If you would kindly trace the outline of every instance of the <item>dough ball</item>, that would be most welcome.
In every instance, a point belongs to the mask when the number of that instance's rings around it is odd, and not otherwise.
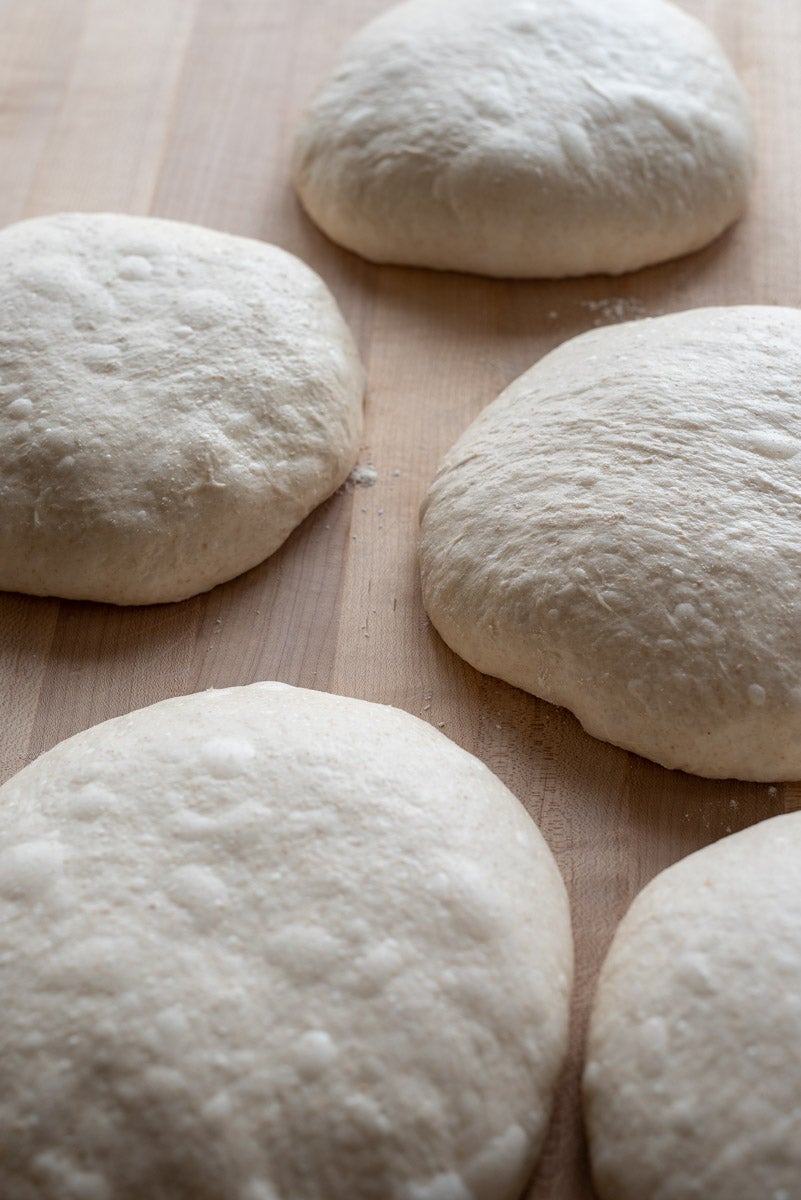
[[[798,1196],[801,1172],[801,814],[795,813],[763,822],[690,856],[658,876],[637,898],[619,928],[602,971],[591,1019],[584,1082],[586,1114],[596,1186],[603,1200],[793,1200]]]
[[[746,95],[711,32],[666,0],[409,0],[376,18],[352,39],[301,121],[293,165],[296,187],[309,216],[334,240],[372,260],[504,276],[572,276],[598,272],[616,274],[692,251],[710,242],[741,214],[752,175],[753,131]]]
[[[593,330],[560,346],[517,380],[481,414],[443,461],[423,508],[421,556],[424,601],[432,621],[448,645],[476,668],[572,710],[589,733],[672,767],[707,776],[770,780],[801,778],[801,312],[780,307],[736,307],[699,310]]]
[[[572,960],[567,899],[555,862],[527,812],[489,770],[428,725],[396,709],[270,683],[174,699],[95,727],[57,746],[5,785],[0,795],[0,1189],[3,1200],[468,1200],[517,1200],[540,1148],[565,1047]]]
[[[0,589],[127,604],[181,600],[239,574],[271,555],[306,515],[343,482],[356,459],[360,440],[363,373],[342,317],[324,283],[300,261],[271,245],[176,222],[114,214],[67,214],[25,221],[0,232]]]

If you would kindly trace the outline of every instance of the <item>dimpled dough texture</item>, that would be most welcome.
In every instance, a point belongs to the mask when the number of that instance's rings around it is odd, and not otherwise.
[[[768,820],[690,856],[662,873],[639,895],[619,928],[602,971],[591,1020],[584,1080],[585,1105],[595,1181],[601,1200],[797,1200],[801,1175],[801,872],[801,813]]]
[[[506,276],[568,276],[599,272],[617,274],[697,249],[713,239],[742,213],[752,173],[752,123],[745,94],[711,32],[664,0],[409,0],[378,17],[353,38],[300,122],[293,170],[298,193],[310,216],[332,239],[372,260]]]
[[[552,856],[526,811],[488,769],[427,724],[389,707],[265,683],[172,700],[101,725],[60,745],[4,785],[0,804],[0,1196],[12,1200],[516,1200],[539,1151],[565,1046],[572,957],[566,893]]]
[[[442,463],[423,508],[421,559],[425,607],[444,640],[473,666],[573,711],[590,733],[664,764],[706,776],[769,780],[801,778],[801,313],[767,306],[698,310],[591,331],[560,346],[516,381],[474,422]]]
[[[110,214],[70,214],[25,221],[0,233],[0,589],[131,604],[180,600],[254,567],[277,548],[297,524],[345,479],[356,458],[360,438],[363,377],[349,333],[327,288],[309,268],[285,252],[263,243],[174,222]]]

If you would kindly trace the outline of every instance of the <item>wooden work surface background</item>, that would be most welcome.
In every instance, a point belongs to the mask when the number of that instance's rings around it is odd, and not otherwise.
[[[387,3],[383,0],[0,0],[0,224],[61,209],[116,210],[176,218],[275,242],[307,260],[329,282],[354,332],[369,374],[366,434],[359,463],[376,468],[374,487],[348,485],[311,516],[274,558],[226,586],[179,605],[132,609],[0,595],[0,778],[5,778],[59,740],[105,718],[178,694],[268,678],[391,703],[429,720],[486,762],[524,802],[554,849],[571,893],[576,936],[577,964],[572,1051],[532,1200],[587,1200],[591,1194],[577,1099],[581,1043],[594,977],[615,925],[635,893],[662,867],[729,832],[799,805],[799,787],[706,782],[658,767],[587,737],[569,714],[474,672],[447,650],[428,625],[421,606],[415,560],[418,506],[439,458],[476,414],[509,382],[559,341],[600,323],[712,304],[754,302],[796,305],[801,297],[801,153],[797,129],[801,100],[801,5],[798,0],[684,0],[684,6],[714,27],[752,95],[759,127],[759,173],[745,220],[707,250],[679,261],[616,279],[521,283],[371,266],[332,245],[305,220],[287,182],[290,144],[298,112],[345,37]]]

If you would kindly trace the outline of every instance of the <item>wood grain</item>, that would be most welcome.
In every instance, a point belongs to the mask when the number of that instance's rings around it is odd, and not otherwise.
[[[420,601],[414,554],[418,506],[440,455],[496,392],[561,339],[610,320],[718,303],[801,301],[801,183],[794,116],[801,107],[801,6],[794,0],[685,0],[684,7],[705,19],[718,33],[752,94],[760,129],[760,167],[748,216],[714,245],[694,256],[618,279],[515,283],[371,266],[329,244],[303,217],[287,183],[290,142],[298,112],[347,34],[386,4],[380,0],[0,0],[0,223],[66,208],[113,209],[179,218],[277,242],[309,261],[331,285],[357,337],[370,380],[363,462],[377,468],[375,487],[347,486],[311,516],[271,560],[239,579],[180,605],[134,610],[0,595],[0,779],[57,741],[105,718],[174,694],[268,678],[389,702],[427,719],[479,756],[509,784],[541,825],[560,862],[571,893],[576,933],[577,973],[571,1053],[541,1168],[529,1194],[531,1200],[586,1200],[591,1194],[577,1101],[581,1043],[594,977],[613,928],[636,891],[663,866],[727,833],[801,804],[799,787],[712,783],[673,773],[588,738],[569,715],[477,673],[449,653],[428,626]]]

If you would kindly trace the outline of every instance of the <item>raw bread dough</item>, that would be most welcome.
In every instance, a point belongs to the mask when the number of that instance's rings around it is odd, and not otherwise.
[[[602,1200],[796,1200],[801,1174],[801,813],[774,818],[700,851],[660,874],[637,898],[619,928],[603,968],[591,1020],[584,1081],[586,1113],[596,1187]]]
[[[589,733],[667,765],[706,776],[754,779],[801,779],[801,312],[784,308],[736,307],[698,310],[591,331],[560,346],[516,381],[482,413],[443,461],[423,508],[421,560],[425,606],[443,639],[473,666],[573,711]]]
[[[302,262],[274,246],[176,222],[114,214],[67,214],[21,222],[0,233],[0,589],[132,605],[184,599],[249,569],[271,554],[306,515],[344,481],[356,458],[360,441],[363,374],[350,336],[326,285]]]
[[[311,218],[334,240],[372,260],[506,276],[571,276],[597,272],[620,273],[697,249],[713,239],[742,213],[752,173],[753,131],[746,95],[710,31],[664,0],[410,0],[377,17],[348,43],[335,69],[305,112],[297,137],[294,162],[295,186]]]
[[[171,700],[100,725],[61,744],[11,780],[0,792],[0,1196],[13,1200],[516,1200],[538,1154],[565,1045],[572,957],[566,892],[548,847],[520,804],[486,767],[422,721],[389,707],[264,683]]]

